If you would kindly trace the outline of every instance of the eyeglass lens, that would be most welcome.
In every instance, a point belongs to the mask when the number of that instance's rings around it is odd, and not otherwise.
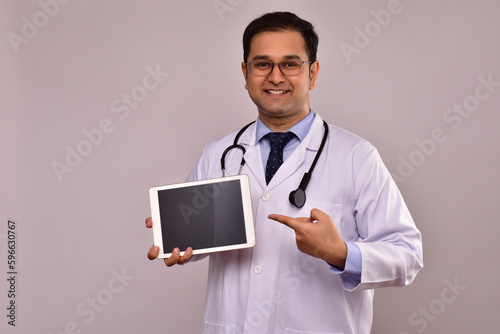
[[[250,67],[253,74],[260,76],[269,75],[267,74],[271,73],[276,63],[264,60],[255,60],[250,63]],[[304,62],[297,60],[288,60],[277,63],[282,73],[286,75],[295,75],[300,74],[303,66]]]

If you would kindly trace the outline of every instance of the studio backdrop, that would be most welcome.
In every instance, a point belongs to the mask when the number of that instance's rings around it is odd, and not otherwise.
[[[241,71],[243,30],[250,21],[267,11],[288,10],[313,23],[320,36],[318,58],[321,66],[316,88],[311,93],[311,105],[327,121],[361,136],[375,145],[400,189],[423,237],[424,267],[412,285],[402,288],[388,288],[375,291],[373,333],[387,334],[442,333],[496,333],[500,331],[498,240],[500,229],[496,215],[500,196],[500,42],[500,2],[493,0],[392,0],[358,1],[324,0],[309,1],[217,0],[159,1],[5,0],[0,3],[0,278],[0,333],[19,333],[103,333],[199,333],[202,325],[208,260],[168,269],[161,261],[148,261],[146,254],[153,241],[152,231],[145,228],[144,219],[150,216],[148,188],[183,181],[198,159],[205,144],[238,129],[257,117],[257,112],[246,91]]]

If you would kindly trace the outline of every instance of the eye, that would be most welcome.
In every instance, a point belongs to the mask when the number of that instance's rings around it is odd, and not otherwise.
[[[268,68],[272,66],[272,63],[267,61],[255,61],[253,64],[253,65],[255,68],[264,69]]]
[[[281,63],[281,67],[283,68],[292,69],[298,67],[300,67],[301,64],[299,62],[295,61],[285,61]]]

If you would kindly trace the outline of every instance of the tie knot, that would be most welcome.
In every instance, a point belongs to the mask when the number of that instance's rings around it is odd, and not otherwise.
[[[271,132],[267,134],[266,133],[265,138],[269,141],[272,148],[279,148],[282,150],[290,140],[294,137],[295,137],[295,134],[291,132]]]

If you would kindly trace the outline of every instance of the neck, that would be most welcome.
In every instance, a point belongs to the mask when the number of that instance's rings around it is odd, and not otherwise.
[[[309,114],[310,110],[309,108],[307,111],[302,112],[295,115],[287,116],[272,116],[263,112],[259,110],[259,116],[262,121],[271,131],[276,132],[284,132],[288,130],[303,119]]]

